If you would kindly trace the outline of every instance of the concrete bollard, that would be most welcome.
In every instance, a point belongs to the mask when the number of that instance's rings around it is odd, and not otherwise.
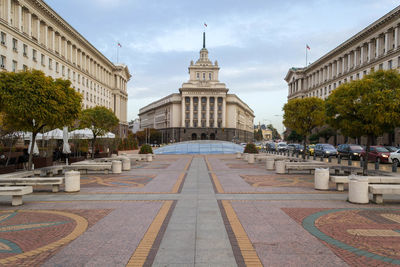
[[[112,173],[115,174],[120,174],[122,171],[122,162],[118,160],[114,160],[113,162],[112,160]]]
[[[321,155],[320,159],[321,163],[323,161],[323,157]]]
[[[331,163],[332,161],[332,156],[329,156],[328,158],[328,162]]]
[[[316,156],[314,152],[313,157],[314,162],[316,160]]]
[[[255,160],[254,154],[249,154],[248,157],[248,163],[250,164],[254,164]]]
[[[152,154],[147,154],[146,157],[147,162],[152,162],[153,157]]]
[[[273,159],[267,158],[266,161],[266,170],[274,170],[275,166],[275,160]]]
[[[341,164],[341,159],[340,155],[337,159],[337,163],[340,164]]]
[[[329,168],[317,168],[315,169],[314,180],[314,185],[315,189],[320,190],[329,190]]]
[[[350,156],[348,159],[348,166],[352,166],[352,159]]]
[[[241,158],[241,154],[242,153],[238,152],[236,154],[236,159],[240,159]]]
[[[129,158],[128,157],[124,157],[123,159],[122,157],[122,169],[123,171],[127,171],[131,170],[131,162]]]
[[[397,162],[393,162],[392,167],[392,172],[396,173],[397,172],[398,164]]]
[[[65,192],[76,192],[80,191],[80,172],[78,171],[68,171],[66,172],[65,173]]]
[[[119,155],[115,154],[111,154],[112,159],[113,158],[115,158]]]
[[[351,175],[349,177],[349,187],[348,198],[349,202],[353,203],[362,204],[368,204],[369,202],[368,187],[368,177]]]
[[[276,173],[279,174],[285,174],[286,172],[286,162],[283,160],[278,160],[280,161],[276,161],[275,164]]]
[[[376,161],[375,164],[375,170],[379,170],[379,161]]]

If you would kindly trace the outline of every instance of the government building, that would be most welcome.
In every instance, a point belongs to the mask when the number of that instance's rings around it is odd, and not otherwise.
[[[0,0],[0,70],[7,71],[17,71],[31,69],[41,70],[48,76],[70,80],[73,88],[83,96],[82,106],[84,109],[96,106],[103,106],[112,110],[120,121],[118,133],[121,137],[126,136],[128,131],[127,112],[127,82],[132,78],[126,65],[115,65],[100,52],[42,0]]]
[[[288,99],[311,97],[318,97],[324,99],[336,88],[342,84],[350,81],[360,79],[365,75],[375,70],[400,69],[400,37],[399,33],[400,21],[400,7],[397,7],[331,51],[317,60],[317,61],[303,68],[290,68],[284,80],[288,83]],[[387,134],[377,139],[377,144],[400,144],[400,129],[396,129],[393,134]],[[337,143],[355,142],[355,140],[348,140],[342,136],[337,136]],[[364,144],[367,142],[362,138],[360,143]]]
[[[171,94],[140,109],[139,113],[140,121],[140,129],[153,128],[161,131],[163,142],[175,142],[193,140],[220,140],[240,142],[248,142],[253,141],[254,136],[253,127],[254,114],[247,104],[234,94],[228,94],[229,89],[225,85],[218,80],[219,68],[217,60],[213,64],[208,57],[208,51],[205,46],[205,35],[203,32],[203,47],[200,51],[200,57],[195,64],[192,60],[189,67],[189,82],[183,83],[178,93]]]

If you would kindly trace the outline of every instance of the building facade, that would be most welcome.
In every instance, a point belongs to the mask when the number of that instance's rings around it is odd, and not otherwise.
[[[393,10],[364,29],[313,63],[304,68],[290,68],[284,80],[288,83],[288,99],[311,97],[318,97],[324,99],[336,88],[340,85],[349,81],[361,79],[365,75],[375,70],[384,69],[395,69],[400,70],[400,36],[399,32],[400,22],[400,6]],[[376,140],[378,144],[400,144],[400,129],[395,129],[394,133],[390,134],[386,134]],[[337,136],[337,143],[354,142],[354,140],[348,140],[342,136]],[[366,143],[363,137],[361,143]]]
[[[128,130],[127,115],[127,82],[132,78],[126,65],[115,65],[110,61],[42,0],[0,0],[0,70],[7,71],[17,71],[29,69],[37,69],[54,78],[70,79],[73,88],[83,96],[82,105],[83,109],[99,106],[104,106],[112,110],[121,122],[117,133],[121,136],[125,136]]]
[[[224,83],[219,82],[218,77],[220,69],[216,60],[213,64],[208,57],[208,51],[205,46],[205,33],[203,36],[203,47],[200,51],[200,57],[195,64],[192,60],[189,67],[189,82],[183,83],[178,93],[169,95],[140,109],[139,113],[141,129],[150,128],[158,129],[162,132],[163,142],[174,142],[192,140],[220,140],[242,142],[246,142],[253,141],[254,136],[253,127],[254,114],[247,104],[234,94],[228,94],[229,90]]]

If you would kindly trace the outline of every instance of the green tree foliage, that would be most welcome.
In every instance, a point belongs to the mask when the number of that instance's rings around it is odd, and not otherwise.
[[[275,140],[281,139],[281,136],[277,130],[272,124],[269,124],[265,127],[268,129],[272,131],[272,139]]]
[[[256,146],[254,146],[256,145],[252,143],[248,143],[247,145],[246,143],[246,146],[244,150],[244,153],[258,154],[259,152]]]
[[[259,141],[263,140],[263,136],[261,128],[257,130],[254,130],[254,139],[258,141]]]
[[[326,106],[327,122],[333,127],[340,130],[342,134],[352,137],[367,136],[367,146],[366,153],[368,154],[374,136],[379,136],[386,132],[389,132],[400,125],[400,74],[394,70],[379,70],[363,77],[362,79],[343,84],[333,91],[326,101]],[[364,164],[364,175],[367,175],[367,164]]]
[[[4,124],[17,131],[23,131],[32,132],[32,138],[33,140],[29,157],[29,163],[28,168],[31,169],[32,163],[32,156],[33,146],[36,139],[36,135],[45,127],[49,129],[59,128],[72,124],[78,117],[81,110],[81,95],[71,88],[71,82],[67,80],[57,79],[47,76],[43,72],[36,70],[28,71],[15,73],[11,72],[0,72],[0,101],[4,114]]]
[[[98,136],[102,136],[111,131],[118,125],[119,121],[112,111],[102,106],[97,106],[92,108],[84,110],[81,114],[80,119],[80,128],[86,128],[91,129],[93,134],[92,145],[92,158],[94,158],[94,151],[96,139]]]
[[[325,114],[324,101],[318,98],[314,97],[309,97],[311,98],[295,99],[290,100],[284,105],[283,109],[284,113],[283,118],[283,122],[286,127],[295,131],[301,136],[303,137],[303,142],[304,148],[303,153],[303,157],[305,157],[306,149],[306,144],[307,136],[311,134],[312,130],[316,127],[324,125],[325,119]]]
[[[301,142],[303,140],[303,136],[300,135],[295,131],[293,129],[287,138],[288,141],[297,142]]]
[[[153,153],[152,148],[150,145],[146,144],[145,144],[141,146],[139,152],[139,154],[151,154]]]

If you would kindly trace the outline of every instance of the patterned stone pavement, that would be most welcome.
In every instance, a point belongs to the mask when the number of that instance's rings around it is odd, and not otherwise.
[[[326,192],[313,190],[313,176],[306,173],[279,175],[266,170],[263,163],[249,164],[230,155],[211,155],[205,156],[171,155],[158,157],[152,162],[139,162],[128,172],[117,175],[94,174],[82,175],[80,193],[51,193],[47,187],[36,187],[34,193],[24,198],[24,206],[11,208],[9,197],[0,197],[0,266],[260,266],[400,266],[400,198],[395,196],[385,197],[385,205],[356,205],[346,202],[347,192],[337,192],[332,189]]]

